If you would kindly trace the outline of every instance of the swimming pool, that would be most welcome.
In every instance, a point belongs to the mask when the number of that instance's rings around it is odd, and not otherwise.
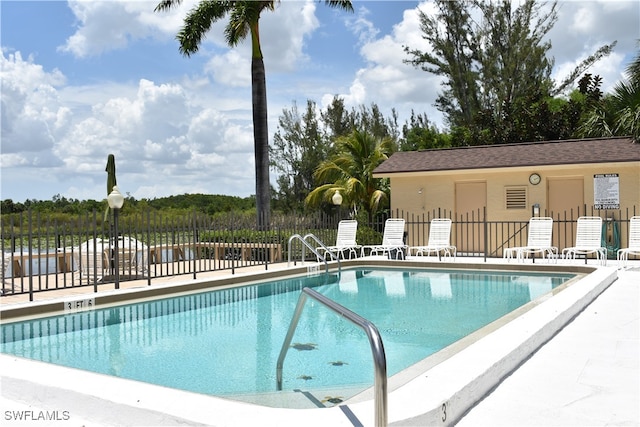
[[[558,273],[545,274],[451,270],[410,269],[405,271],[367,268],[343,271],[339,280],[337,275],[290,278],[253,285],[200,293],[2,325],[2,352],[23,357],[200,393],[251,400],[249,396],[275,392],[275,370],[276,360],[302,287],[309,286],[371,321],[380,329],[386,350],[389,376],[395,374],[566,282],[575,275]],[[373,367],[368,341],[360,329],[318,304],[308,302],[284,365],[284,390],[338,390],[340,400],[348,398],[347,387],[352,394],[371,386]]]

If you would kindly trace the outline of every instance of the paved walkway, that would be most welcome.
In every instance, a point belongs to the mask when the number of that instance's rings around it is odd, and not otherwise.
[[[640,271],[619,271],[619,278],[574,320],[562,330],[466,415],[457,425],[462,426],[640,426]]]

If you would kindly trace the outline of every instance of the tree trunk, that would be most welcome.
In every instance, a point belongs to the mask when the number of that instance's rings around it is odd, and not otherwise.
[[[270,225],[270,215],[271,211],[270,204],[269,156],[268,126],[267,123],[267,103],[266,84],[264,63],[262,59],[253,57],[252,60],[252,95],[255,162],[256,186],[257,224],[260,230],[268,229]]]

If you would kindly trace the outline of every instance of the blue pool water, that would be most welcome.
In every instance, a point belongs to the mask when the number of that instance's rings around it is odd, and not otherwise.
[[[61,365],[212,395],[231,395],[273,392],[276,388],[276,362],[302,287],[309,286],[374,323],[381,333],[387,357],[388,374],[393,375],[556,287],[574,276],[567,274],[544,275],[464,271],[405,270],[345,270],[338,282],[336,276],[299,277],[228,289],[1,325],[2,352]],[[283,390],[308,389],[333,386],[370,386],[373,380],[373,363],[368,340],[361,329],[312,300],[308,300],[285,361],[283,372]]]

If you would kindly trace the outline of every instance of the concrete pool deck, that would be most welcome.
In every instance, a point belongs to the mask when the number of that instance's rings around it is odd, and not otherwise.
[[[640,268],[635,271],[620,271],[617,280],[569,324],[499,385],[494,391],[467,413],[458,426],[640,426],[640,329],[639,324],[640,302]]]
[[[522,364],[516,363],[517,369],[503,380],[492,392],[465,414],[455,414],[456,402],[441,401],[439,395],[428,397],[415,392],[425,385],[446,388],[459,379],[451,377],[451,369],[433,369],[400,389],[391,392],[389,398],[389,425],[435,425],[424,421],[447,415],[447,407],[428,418],[420,415],[441,403],[451,405],[451,415],[442,425],[458,421],[458,425],[476,426],[481,425],[640,425],[639,318],[640,308],[640,264],[636,262],[628,270],[617,270],[611,267],[600,269],[603,277],[609,277],[613,271],[618,278],[581,312],[563,329]],[[6,355],[1,366],[2,382],[11,387],[2,387],[0,405],[5,425],[31,425],[34,421],[16,421],[10,414],[31,411],[37,415],[40,411],[69,411],[69,420],[38,421],[35,425],[176,425],[183,422],[187,425],[351,425],[372,425],[372,404],[368,402],[347,405],[352,418],[338,408],[314,410],[311,416],[300,410],[264,408],[225,402],[215,413],[196,414],[198,405],[206,405],[215,398],[202,398],[191,393],[177,393],[186,399],[182,408],[171,408],[168,399],[165,407],[173,416],[155,418],[149,411],[116,414],[110,420],[103,402],[99,402],[94,417],[89,417],[90,412],[75,411],[70,401],[51,399],[28,389],[29,383],[25,381],[23,393],[18,393],[20,386],[14,379],[14,372],[24,369],[32,376],[52,376],[50,386],[69,378],[69,370],[51,369],[50,365],[39,364],[36,370],[5,362]],[[496,342],[478,343],[473,354],[458,357],[460,366],[467,366],[471,360],[480,363],[486,349],[500,347],[500,336]],[[28,303],[13,296],[0,299],[3,307]],[[159,401],[171,398],[156,386],[145,391],[154,390]],[[58,291],[37,294],[37,299],[59,298]],[[138,386],[132,384],[131,390],[118,391],[122,400]],[[110,390],[109,379],[103,378],[102,390]],[[225,413],[244,407],[244,414]],[[521,329],[503,333],[523,335]],[[84,400],[77,403],[96,404],[95,400]],[[84,293],[92,293],[92,288],[85,288]],[[503,260],[491,260],[487,263],[499,263]],[[468,258],[457,261],[469,262]]]

